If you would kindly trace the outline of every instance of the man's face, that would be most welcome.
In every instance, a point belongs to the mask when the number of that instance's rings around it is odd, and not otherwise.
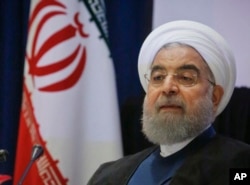
[[[173,46],[175,47],[163,48],[158,52],[152,64],[150,73],[148,74],[149,82],[147,94],[144,101],[143,122],[143,131],[150,141],[159,144],[174,144],[196,136],[209,126],[214,119],[214,117],[220,97],[216,97],[218,93],[214,93],[214,88],[208,80],[211,80],[208,66],[198,52],[193,48],[186,46]]]

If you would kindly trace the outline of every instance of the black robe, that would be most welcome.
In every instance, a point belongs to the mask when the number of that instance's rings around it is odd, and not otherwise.
[[[231,168],[250,168],[250,146],[239,141],[229,138],[224,137],[219,135],[216,135],[205,145],[195,151],[185,159],[181,167],[175,173],[171,180],[170,185],[229,185],[229,173]],[[88,183],[88,185],[126,185],[133,174],[142,161],[150,155],[154,151],[159,147],[155,146],[132,155],[130,155],[113,162],[106,163],[100,166]]]

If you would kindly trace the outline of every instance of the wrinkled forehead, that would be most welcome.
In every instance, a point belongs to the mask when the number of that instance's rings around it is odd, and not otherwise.
[[[200,53],[193,47],[189,45],[177,42],[172,42],[174,43],[168,43],[162,46],[157,52],[154,57],[150,67],[149,71],[152,71],[152,69],[163,69],[167,70],[167,68],[168,64],[172,64],[175,66],[175,70],[181,70],[185,69],[197,71],[195,72],[200,73],[208,73],[209,77],[214,78],[213,74],[207,63]]]

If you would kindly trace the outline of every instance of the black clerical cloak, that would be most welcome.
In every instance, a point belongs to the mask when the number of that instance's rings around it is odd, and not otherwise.
[[[229,185],[229,170],[232,168],[250,168],[250,146],[239,141],[229,138],[224,137],[219,135],[215,135],[207,144],[201,147],[197,150],[192,152],[191,155],[187,156],[182,165],[176,172],[173,176],[171,180],[170,185]],[[87,185],[125,185],[127,184],[137,168],[141,163],[145,159],[153,152],[159,147],[155,146],[144,150],[136,154],[127,156],[116,161],[103,164],[100,167],[92,177]]]

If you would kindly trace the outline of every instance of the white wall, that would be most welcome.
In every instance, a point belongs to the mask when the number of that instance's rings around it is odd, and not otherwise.
[[[231,47],[234,52],[235,57],[236,61],[237,71],[236,87],[245,86],[250,87],[250,0],[154,0],[154,11],[153,26],[156,27],[166,22],[180,19],[184,19],[197,21],[208,25],[213,28],[217,31],[227,40]]]

